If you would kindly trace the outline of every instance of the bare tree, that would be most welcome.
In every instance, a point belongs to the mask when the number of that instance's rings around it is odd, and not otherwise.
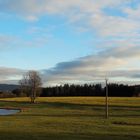
[[[41,79],[38,73],[39,72],[34,71],[30,71],[28,72],[24,75],[23,76],[23,77],[19,82],[21,88],[21,92],[26,93],[29,98],[30,96],[31,102],[32,103],[34,103],[37,96],[39,96],[39,95],[41,88],[42,82],[41,84]]]

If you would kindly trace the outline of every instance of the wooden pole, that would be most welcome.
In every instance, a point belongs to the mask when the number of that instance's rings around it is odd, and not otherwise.
[[[106,112],[105,110],[105,116],[107,120],[109,116],[108,109],[108,79],[105,79],[106,87],[106,100],[105,98],[106,102],[105,100],[106,104],[106,110],[105,108]]]

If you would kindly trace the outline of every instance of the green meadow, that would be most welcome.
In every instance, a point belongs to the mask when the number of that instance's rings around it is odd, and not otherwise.
[[[27,98],[20,98],[0,99],[0,108],[21,108],[22,110],[21,112],[13,115],[7,116],[0,116],[0,140],[110,140],[140,140],[140,98],[134,98],[136,97],[128,98],[118,98],[114,97],[109,99],[109,119],[105,119],[105,98],[101,97],[48,97],[44,98],[38,98],[35,104],[30,104],[29,99]]]

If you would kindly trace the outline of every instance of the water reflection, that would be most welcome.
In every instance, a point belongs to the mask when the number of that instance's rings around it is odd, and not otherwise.
[[[21,111],[18,109],[0,109],[0,115],[10,115],[15,114]]]

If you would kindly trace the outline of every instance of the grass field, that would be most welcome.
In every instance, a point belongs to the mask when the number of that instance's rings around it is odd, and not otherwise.
[[[110,140],[140,140],[140,98],[109,98],[109,114],[110,116],[108,120],[104,118],[105,113],[104,109],[104,104],[105,98],[91,97],[50,97],[48,98],[38,98],[36,104],[30,104],[28,98],[22,98],[0,99],[0,108],[5,108],[9,107],[22,108],[22,112],[14,115],[8,116],[0,116],[0,140]]]

